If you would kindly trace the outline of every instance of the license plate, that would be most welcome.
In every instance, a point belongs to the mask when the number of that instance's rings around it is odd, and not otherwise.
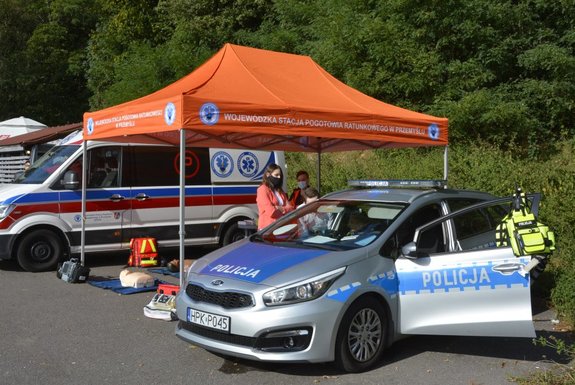
[[[188,308],[187,314],[187,318],[189,322],[206,327],[219,330],[224,331],[229,333],[230,329],[230,317],[210,313],[197,310],[192,308]]]

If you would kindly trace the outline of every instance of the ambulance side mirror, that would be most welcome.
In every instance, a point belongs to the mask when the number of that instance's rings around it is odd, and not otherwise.
[[[70,190],[74,190],[79,188],[80,184],[79,178],[77,173],[73,171],[67,171],[64,175],[64,176],[61,182],[64,188]]]

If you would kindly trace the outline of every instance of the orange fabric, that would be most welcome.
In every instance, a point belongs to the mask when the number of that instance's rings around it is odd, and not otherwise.
[[[448,120],[397,107],[374,99],[344,84],[329,74],[309,57],[226,44],[220,51],[189,75],[158,91],[138,99],[99,111],[84,113],[84,139],[108,139],[152,143],[179,143],[178,129],[186,129],[186,140],[196,146],[238,148],[246,147],[267,150],[322,152],[390,147],[446,146],[448,142]]]
[[[289,202],[287,194],[280,190],[279,192],[282,198],[284,204],[283,204],[281,209],[276,208],[281,205],[280,204],[275,194],[269,187],[263,184],[258,187],[256,200],[258,209],[258,230],[267,226],[285,214],[294,210],[294,206]]]
[[[296,207],[305,201],[305,200],[302,195],[302,190],[299,188],[297,188],[293,190],[291,195],[289,199],[291,204],[295,207]]]

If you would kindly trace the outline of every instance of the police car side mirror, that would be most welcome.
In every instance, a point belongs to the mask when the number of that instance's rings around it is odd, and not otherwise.
[[[64,175],[64,176],[61,182],[63,186],[65,189],[74,190],[78,188],[80,184],[78,175],[76,172],[72,171],[67,171]]]
[[[405,258],[410,259],[416,259],[418,258],[417,253],[417,248],[415,242],[412,241],[403,246],[401,250],[402,250],[402,254]]]

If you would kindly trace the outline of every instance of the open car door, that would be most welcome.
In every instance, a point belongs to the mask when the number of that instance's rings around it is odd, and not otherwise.
[[[532,315],[530,292],[530,273],[524,269],[532,257],[516,257],[510,247],[497,247],[495,236],[497,226],[509,210],[512,197],[475,204],[430,222],[416,229],[414,240],[402,248],[402,255],[396,261],[396,268],[399,281],[399,309],[401,334],[530,337],[535,337]],[[540,196],[531,196],[532,209],[536,214]]]

